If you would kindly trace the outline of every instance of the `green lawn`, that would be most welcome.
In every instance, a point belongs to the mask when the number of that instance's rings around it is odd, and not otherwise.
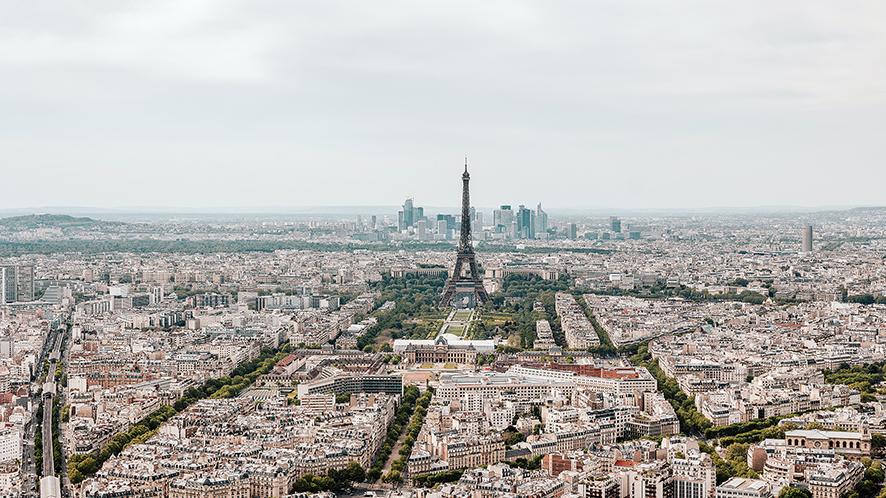
[[[418,315],[420,319],[427,320],[442,320],[447,318],[449,312],[437,312],[435,313],[430,313]]]
[[[445,332],[446,333],[461,337],[465,330],[465,327],[461,326],[448,326]]]
[[[471,312],[456,312],[453,319],[457,321],[465,321],[469,320],[471,316]]]
[[[457,368],[456,364],[452,363],[446,363],[443,368],[446,369],[455,369]]]
[[[512,314],[506,313],[501,313],[496,312],[492,313],[484,313],[481,318],[484,322],[495,325],[500,325],[508,321],[513,321],[517,318]]]
[[[433,364],[431,363],[423,363],[420,368],[425,369],[431,369],[433,368]]]

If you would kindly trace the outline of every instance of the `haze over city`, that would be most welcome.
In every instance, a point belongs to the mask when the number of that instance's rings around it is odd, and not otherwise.
[[[92,2],[88,4],[16,2],[0,4],[0,169],[6,187],[0,208],[38,208],[43,206],[224,208],[233,207],[395,205],[410,195],[428,205],[455,206],[459,183],[451,181],[467,154],[474,173],[474,203],[485,207],[522,199],[555,208],[697,208],[772,206],[849,206],[882,204],[885,110],[882,82],[886,80],[883,3],[747,2],[732,5],[703,2],[568,2],[552,4],[526,2],[419,4],[408,2],[349,4],[325,2]]]
[[[884,201],[886,6],[882,3],[768,2],[302,2],[223,0],[47,2],[0,1],[0,498],[886,498],[886,205]]]

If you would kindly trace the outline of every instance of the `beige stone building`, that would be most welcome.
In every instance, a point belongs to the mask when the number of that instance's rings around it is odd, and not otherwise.
[[[786,432],[785,437],[788,447],[805,448],[813,450],[831,450],[845,455],[849,458],[858,459],[864,457],[870,457],[871,451],[871,436],[867,426],[862,426],[860,432],[827,431],[817,430],[796,430]]]

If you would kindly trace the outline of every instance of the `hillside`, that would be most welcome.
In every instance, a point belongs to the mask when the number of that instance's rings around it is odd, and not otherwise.
[[[35,214],[31,215],[19,216],[0,219],[0,227],[22,230],[44,228],[93,228],[125,225],[125,223],[96,220],[86,217],[73,217],[68,215],[46,214]]]

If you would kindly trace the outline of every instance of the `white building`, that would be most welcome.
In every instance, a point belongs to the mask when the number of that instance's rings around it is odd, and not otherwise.
[[[508,392],[520,397],[535,398],[556,394],[567,397],[573,396],[576,386],[571,382],[555,379],[546,379],[495,373],[489,373],[484,375],[462,374],[443,374],[440,379],[440,385],[435,395],[442,399],[455,400],[471,395],[478,395],[483,399],[500,399],[502,393]]]
[[[716,488],[716,498],[767,498],[771,497],[771,486],[768,482],[761,480],[737,477],[733,477],[728,480]]]
[[[14,460],[22,458],[22,441],[20,432],[10,424],[4,424],[4,427],[0,431],[0,462]]]

